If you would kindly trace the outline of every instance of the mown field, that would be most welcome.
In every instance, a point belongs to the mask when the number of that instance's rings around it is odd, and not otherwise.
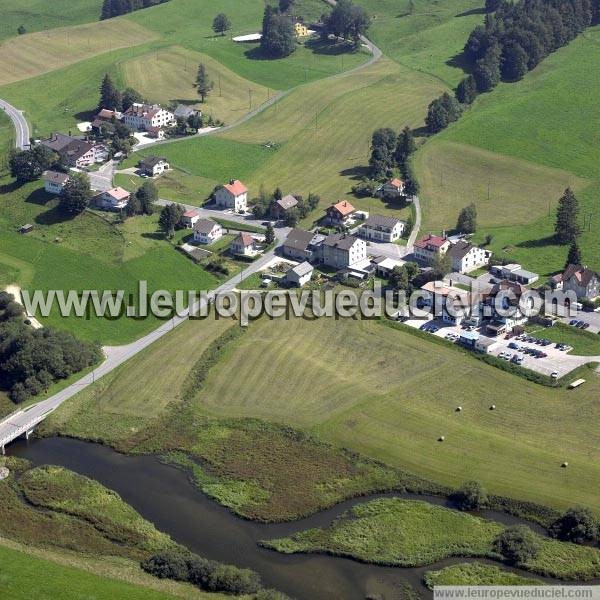
[[[438,230],[454,226],[458,210],[473,200],[481,213],[477,240],[487,234],[495,236],[490,247],[497,257],[524,264],[528,268],[547,276],[563,267],[567,249],[552,243],[554,213],[557,201],[568,183],[575,189],[581,205],[580,220],[583,230],[580,242],[585,263],[595,268],[600,268],[600,246],[596,234],[599,170],[595,156],[600,130],[590,115],[594,115],[599,82],[591,74],[600,54],[600,29],[595,27],[548,58],[537,68],[518,83],[501,85],[491,93],[479,98],[471,109],[454,125],[423,147],[416,159],[416,165],[423,184],[424,225],[427,230]],[[486,187],[490,184],[489,200]],[[464,157],[470,157],[468,166]]]
[[[325,552],[337,555],[353,557],[365,562],[406,567],[428,565],[453,556],[501,559],[493,547],[493,540],[505,529],[501,524],[476,517],[469,514],[419,501],[404,500],[397,498],[385,498],[357,505],[326,529],[313,529],[295,533],[291,537],[267,541],[265,545],[285,553],[310,552]],[[600,572],[600,552],[595,548],[561,542],[538,535],[539,554],[520,566],[534,573],[572,580],[588,580],[598,576]]]

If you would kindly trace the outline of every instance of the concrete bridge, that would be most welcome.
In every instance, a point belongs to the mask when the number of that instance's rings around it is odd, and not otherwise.
[[[16,439],[22,436],[28,439],[36,426],[55,410],[55,407],[47,406],[34,405],[24,409],[16,411],[0,422],[0,451],[2,455],[5,454],[5,446]]]

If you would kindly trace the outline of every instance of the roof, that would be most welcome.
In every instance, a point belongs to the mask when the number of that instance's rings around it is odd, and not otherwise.
[[[199,214],[197,210],[191,209],[192,210],[187,210],[187,211],[183,213],[183,217],[190,218],[192,218],[196,216],[199,216]]]
[[[41,141],[41,144],[57,152],[60,152],[68,146],[71,142],[76,141],[76,138],[61,133],[55,132],[48,138]]]
[[[402,221],[394,217],[385,216],[381,215],[371,215],[364,221],[363,225],[368,226],[379,226],[389,228],[391,229],[398,224],[403,222]]]
[[[298,204],[298,200],[293,196],[288,194],[275,202],[284,210],[288,210],[292,208]]]
[[[399,260],[388,257],[380,256],[377,261],[372,261],[379,267],[383,269],[392,270],[396,267],[400,267],[406,264],[404,260]]]
[[[481,337],[477,340],[477,344],[484,347],[489,348],[493,346],[498,344],[498,341],[485,337]]]
[[[165,110],[159,105],[153,105],[137,103],[133,103],[125,112],[124,115],[151,118],[157,114],[161,110]]]
[[[441,248],[443,246],[447,243],[447,238],[429,234],[421,239],[415,242],[414,246],[420,248],[427,248],[428,246],[432,246],[437,248]]]
[[[477,248],[473,244],[463,241],[458,241],[449,249],[448,253],[451,257],[459,260],[463,258],[474,248]]]
[[[399,178],[393,178],[386,183],[389,185],[391,185],[395,187],[400,188],[404,187],[404,182]]]
[[[222,186],[233,195],[238,196],[247,192],[248,191],[246,187],[243,183],[236,179],[237,180],[232,180],[227,184]]]
[[[332,205],[327,209],[328,212],[333,211],[338,212],[342,216],[346,216],[354,212],[355,212],[355,208],[348,202],[344,200]]]
[[[144,158],[138,163],[141,165],[152,168],[153,167],[162,162],[167,162],[165,158],[161,157],[153,156],[149,156]]]
[[[219,225],[217,223],[209,219],[199,219],[196,223],[193,228],[194,232],[197,232],[201,234],[208,234],[212,232],[214,228]],[[196,212],[194,211],[188,211],[191,212]]]
[[[562,280],[566,281],[574,277],[580,285],[587,287],[594,278],[600,278],[599,274],[588,268],[586,266],[569,264],[563,274]]]
[[[306,251],[310,244],[315,234],[304,230],[293,228],[289,233],[283,245],[287,247],[302,251]]]
[[[116,187],[109,190],[105,193],[109,195],[117,201],[121,201],[127,199],[131,193],[120,187]]]
[[[513,281],[503,280],[496,284],[494,284],[487,294],[489,296],[496,296],[498,293],[503,292],[511,291],[518,297],[524,293],[528,291],[526,287],[519,283]]]
[[[97,119],[106,120],[110,120],[117,117],[117,113],[115,111],[107,109],[101,109],[97,115],[96,116]]]
[[[460,339],[464,339],[472,341],[478,341],[480,336],[480,334],[476,331],[462,331],[460,334]]]
[[[43,176],[44,181],[51,182],[63,185],[68,181],[69,177],[67,174],[61,172],[49,170],[48,171],[44,171]]]
[[[315,269],[309,262],[305,261],[290,269],[291,270],[287,272],[292,272],[300,277],[301,277],[310,273]]]
[[[357,242],[361,241],[357,237],[343,233],[335,233],[327,236],[323,242],[323,245],[337,248],[343,250],[348,250]]]
[[[253,236],[249,233],[245,232],[240,232],[232,242],[232,244],[240,244],[246,247],[250,246],[254,244],[254,240]]]

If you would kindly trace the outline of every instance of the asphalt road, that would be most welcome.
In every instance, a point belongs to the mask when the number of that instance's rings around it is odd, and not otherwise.
[[[22,150],[29,146],[30,134],[29,127],[27,121],[23,115],[23,113],[4,100],[0,100],[0,107],[9,117],[13,123],[15,128],[15,146]]]

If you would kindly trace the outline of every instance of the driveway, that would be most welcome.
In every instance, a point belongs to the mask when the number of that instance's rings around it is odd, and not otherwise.
[[[87,173],[89,177],[92,190],[103,192],[113,188],[113,180],[115,169],[114,161],[110,160],[103,165],[96,171],[89,172]]]
[[[7,102],[0,100],[0,107],[12,121],[15,128],[15,145],[18,149],[23,150],[29,147],[30,133],[28,124],[23,114],[23,112],[17,109]]]

